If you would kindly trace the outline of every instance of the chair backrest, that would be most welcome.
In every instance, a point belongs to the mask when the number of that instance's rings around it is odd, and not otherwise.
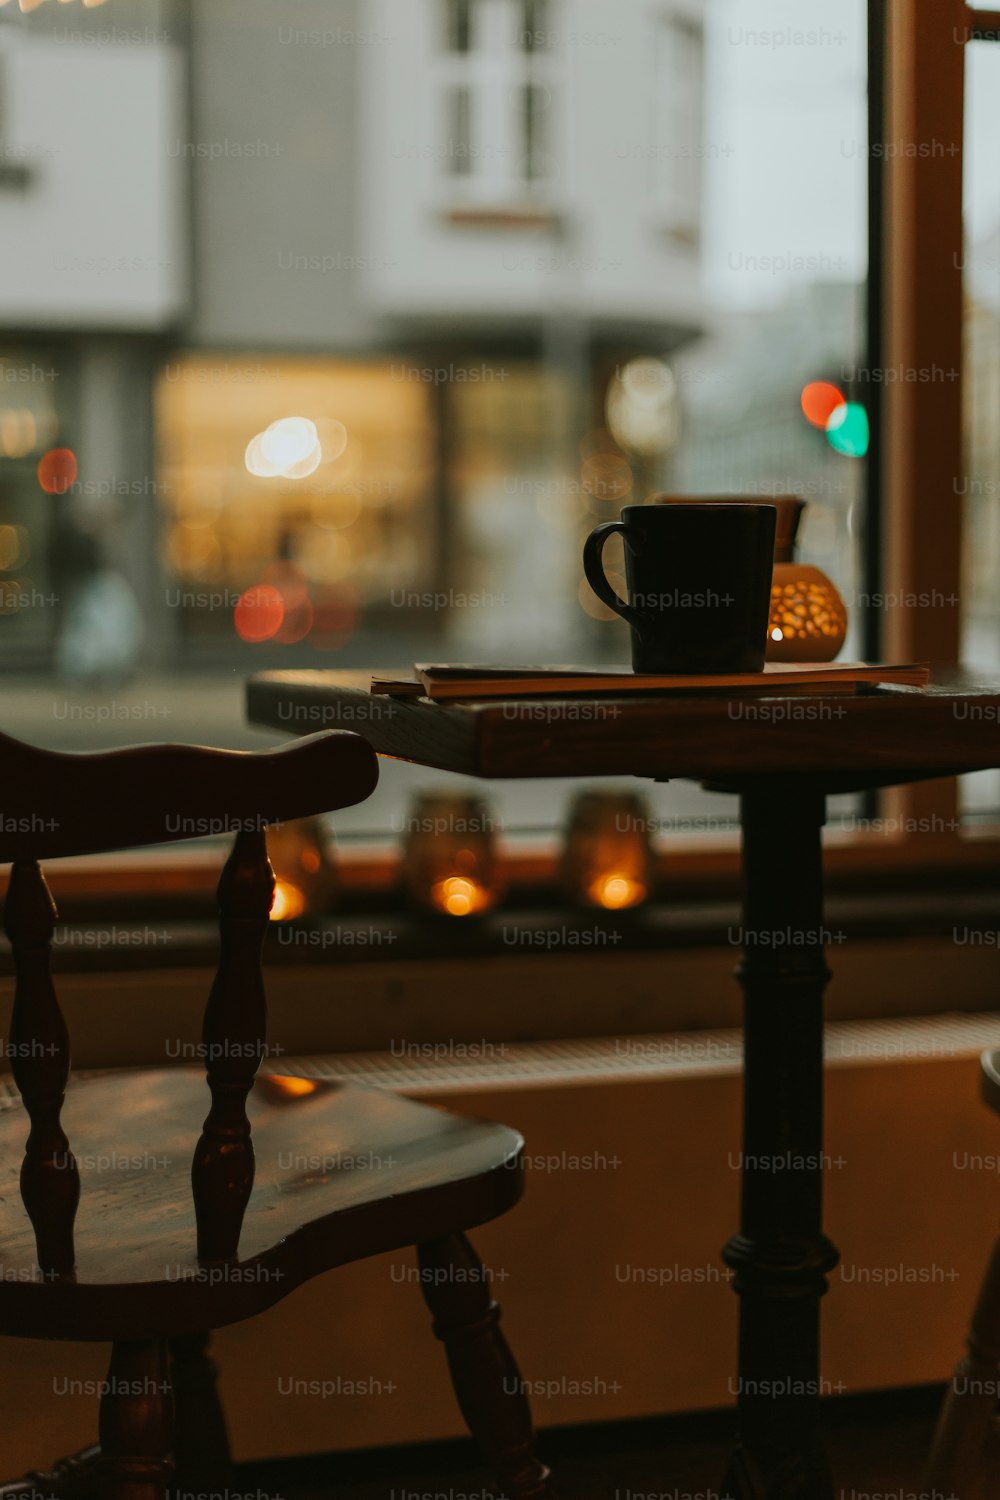
[[[74,1264],[73,1226],[80,1193],[79,1173],[60,1119],[71,1063],[69,1039],[50,973],[50,949],[57,913],[38,863],[40,859],[146,846],[229,831],[237,836],[219,883],[220,957],[205,1013],[203,1032],[211,1104],[192,1161],[192,1186],[197,1227],[197,1254],[203,1262],[227,1261],[236,1256],[242,1220],[255,1177],[253,1151],[245,1106],[266,1042],[266,1007],[261,969],[261,949],[275,886],[266,848],[266,826],[355,804],[370,795],[378,779],[377,757],[365,740],[349,732],[328,730],[266,753],[231,752],[191,746],[151,745],[97,754],[67,754],[40,750],[0,734],[0,784],[3,788],[0,822],[0,863],[13,863],[3,917],[17,976],[9,1042],[13,1075],[31,1122],[21,1174],[21,1194],[34,1230],[39,1268],[50,1277],[71,1274]]]

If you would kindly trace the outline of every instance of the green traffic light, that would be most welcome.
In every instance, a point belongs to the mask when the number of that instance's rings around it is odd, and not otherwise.
[[[870,433],[867,414],[863,406],[855,402],[845,402],[838,406],[830,416],[826,425],[826,433],[828,440],[835,451],[846,456],[858,458],[865,456],[868,450]]]

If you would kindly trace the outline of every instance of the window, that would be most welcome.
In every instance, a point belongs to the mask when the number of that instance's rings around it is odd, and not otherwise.
[[[472,41],[472,25],[475,0],[445,0],[444,8],[445,18],[445,46],[449,51],[457,53],[469,53]]]
[[[703,141],[704,46],[700,19],[669,13],[654,19],[652,103],[651,192],[665,231],[683,241],[695,245],[700,231]]]
[[[0,371],[55,370],[56,377],[0,384],[0,581],[7,602],[17,581],[57,596],[53,607],[1,608],[8,689],[21,731],[41,743],[90,745],[169,736],[236,745],[265,742],[242,723],[241,680],[264,665],[392,668],[432,656],[510,658],[624,659],[626,634],[580,583],[580,543],[591,526],[652,493],[802,494],[809,502],[799,551],[833,578],[849,606],[855,655],[877,573],[948,592],[958,522],[926,488],[925,457],[935,418],[913,419],[868,368],[866,191],[875,160],[866,124],[868,15],[862,0],[830,10],[818,0],[624,0],[614,7],[526,0],[369,0],[363,32],[243,25],[220,0],[190,6],[187,29],[150,26],[140,47],[121,39],[160,10],[136,0],[107,0],[98,9],[46,0],[31,14],[0,6],[5,146],[28,152],[37,172],[0,227],[5,260]],[[970,40],[969,244],[986,281],[967,270],[969,493],[951,510],[967,512],[967,644],[980,657],[995,645],[997,334],[992,76],[997,48]],[[907,435],[915,473],[887,478],[881,558],[873,553],[875,469],[803,417],[802,389],[821,380]],[[647,788],[666,836],[732,835],[732,808],[691,786]],[[494,789],[503,827],[546,836],[560,823],[569,788],[527,782]],[[354,832],[385,837],[426,772],[389,766],[377,799],[350,813]],[[885,655],[941,657],[949,617],[885,612]],[[60,655],[72,599],[117,609],[129,650],[114,655],[97,629],[86,651]],[[920,12],[921,46],[945,59],[962,9]],[[66,90],[35,87],[53,67],[66,68]],[[1000,793],[985,787],[974,804],[985,821]],[[938,88],[920,93],[921,108],[944,108]],[[75,263],[57,275],[56,251]]]
[[[476,206],[489,211],[519,209],[533,198],[534,188],[547,177],[547,128],[550,103],[549,10],[542,0],[470,0],[457,4],[445,0],[445,45],[434,66],[446,103],[441,143],[435,152],[444,167],[438,175],[448,186],[441,207]],[[446,197],[448,192],[461,192],[457,199]],[[453,179],[463,179],[460,190]]]

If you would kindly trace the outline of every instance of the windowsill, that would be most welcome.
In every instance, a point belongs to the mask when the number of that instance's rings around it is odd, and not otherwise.
[[[551,209],[529,204],[525,205],[489,206],[485,205],[458,205],[443,209],[440,216],[452,226],[494,230],[555,229],[561,220],[559,214]]]
[[[46,863],[45,875],[64,920],[69,922],[168,917],[175,920],[210,918],[215,912],[215,888],[229,845],[208,848],[134,851],[73,858]],[[962,837],[894,837],[887,833],[842,831],[832,826],[823,837],[827,893],[845,890],[888,895],[918,892],[1000,889],[1000,840],[996,827],[974,829]],[[737,897],[740,885],[738,836],[709,834],[697,839],[674,838],[656,848],[655,898],[671,905],[689,905]],[[399,875],[399,854],[397,844],[374,842],[339,846],[336,856],[343,892],[343,910],[350,914],[377,914],[396,904]],[[508,846],[502,852],[509,906],[552,906],[558,901],[559,841],[548,835]]]
[[[314,920],[270,924],[263,960],[268,968],[443,962],[525,957],[574,958],[693,950],[730,952],[734,962],[740,955],[741,913],[735,894],[725,899],[661,899],[627,911],[583,910],[557,904],[508,904],[474,920],[412,913],[391,899]],[[998,948],[996,895],[993,889],[939,889],[927,892],[843,892],[829,896],[824,917],[825,944],[834,963],[841,945],[915,939],[954,942],[955,929],[963,930],[965,947]],[[53,947],[52,970],[57,974],[214,968],[218,949],[218,932],[212,917],[135,917],[127,919],[61,923]],[[9,943],[0,938],[0,977],[14,973]]]

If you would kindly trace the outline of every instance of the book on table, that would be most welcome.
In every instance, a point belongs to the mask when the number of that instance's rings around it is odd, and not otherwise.
[[[425,697],[438,700],[538,697],[649,695],[672,694],[677,696],[730,692],[824,695],[844,695],[884,685],[926,687],[930,669],[926,664],[830,663],[767,663],[761,673],[703,674],[636,674],[627,666],[496,666],[469,664],[416,664],[411,676],[372,676],[371,693],[399,697]]]

